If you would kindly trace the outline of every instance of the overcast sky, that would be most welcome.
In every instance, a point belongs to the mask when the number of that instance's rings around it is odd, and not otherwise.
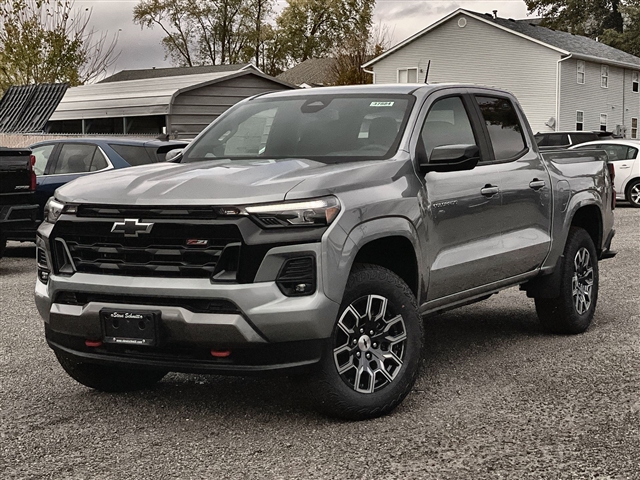
[[[163,35],[158,29],[151,30],[147,29],[143,30],[132,22],[132,10],[139,0],[76,0],[76,7],[93,9],[91,23],[98,30],[106,30],[110,33],[119,35],[118,48],[122,52],[113,70],[134,69],[157,67],[171,67],[170,62],[164,59],[164,52],[160,42]],[[491,1],[469,0],[454,1],[448,0],[377,0],[375,20],[384,24],[392,34],[392,45],[399,42],[460,7],[483,13],[498,9],[498,16],[506,18],[525,18],[528,14],[523,0],[503,0]],[[279,0],[277,8],[282,9],[286,4],[286,0]]]

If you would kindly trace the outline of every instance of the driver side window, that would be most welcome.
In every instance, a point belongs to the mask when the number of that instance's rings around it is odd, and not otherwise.
[[[462,144],[473,145],[477,144],[469,118],[461,98],[459,97],[448,97],[437,101],[433,104],[425,120],[421,133],[421,138],[429,159],[434,148],[447,145],[458,145]]]

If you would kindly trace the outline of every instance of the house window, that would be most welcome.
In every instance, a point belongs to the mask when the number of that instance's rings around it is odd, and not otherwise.
[[[632,91],[636,93],[640,92],[639,91],[639,72],[632,72]]]
[[[607,114],[600,114],[600,130],[603,131],[607,131]]]
[[[601,87],[604,88],[608,88],[609,68],[607,65],[602,65],[601,68]]]
[[[580,84],[584,84],[585,82],[585,62],[583,61],[578,60],[577,63],[577,83]]]
[[[632,118],[631,121],[631,138],[636,139],[638,138],[638,118]]]
[[[582,111],[576,111],[576,131],[581,131],[583,130],[584,112]]]
[[[418,83],[418,68],[407,68],[405,69],[398,69],[398,83]]]

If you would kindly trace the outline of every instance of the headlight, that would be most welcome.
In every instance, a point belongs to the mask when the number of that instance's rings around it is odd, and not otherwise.
[[[67,205],[57,200],[51,196],[45,205],[44,210],[44,221],[49,222],[47,223],[55,224],[56,222],[63,213],[75,214],[77,210],[76,206]]]
[[[340,204],[337,198],[331,196],[321,198],[285,203],[248,206],[243,209],[259,222],[264,228],[272,228],[292,226],[325,226],[330,225],[337,216],[340,211]]]

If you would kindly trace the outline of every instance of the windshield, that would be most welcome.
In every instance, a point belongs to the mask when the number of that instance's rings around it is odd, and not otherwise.
[[[210,126],[185,152],[184,161],[189,162],[215,159],[292,158],[309,158],[327,163],[390,158],[397,150],[414,98],[409,95],[310,95],[304,97],[263,99],[259,98],[238,106]]]

